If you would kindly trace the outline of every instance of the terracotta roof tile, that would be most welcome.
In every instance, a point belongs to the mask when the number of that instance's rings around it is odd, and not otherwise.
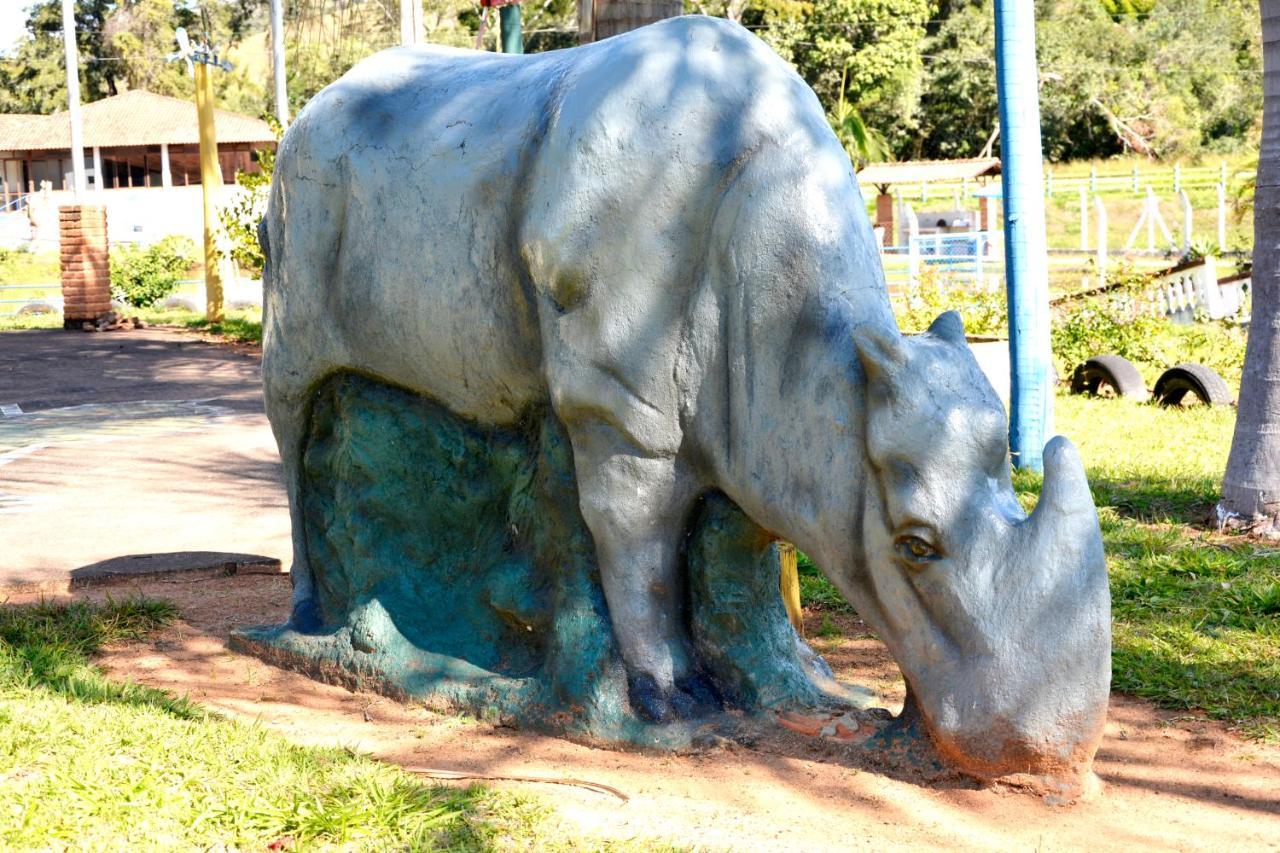
[[[198,144],[197,110],[193,101],[160,95],[143,90],[132,90],[122,94],[83,105],[81,109],[85,147],[141,146],[162,144]],[[0,114],[0,150],[53,150],[70,148],[70,127],[67,112],[52,115]],[[219,143],[264,143],[274,141],[275,136],[266,122],[246,115],[222,110],[215,110],[216,137]]]

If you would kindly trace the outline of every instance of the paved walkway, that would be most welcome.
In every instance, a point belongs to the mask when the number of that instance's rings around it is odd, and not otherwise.
[[[103,574],[223,567],[274,559],[287,566],[290,556],[288,515],[278,456],[263,409],[258,355],[203,341],[189,334],[149,329],[92,334],[43,330],[0,333],[0,593],[64,588],[70,581]]]

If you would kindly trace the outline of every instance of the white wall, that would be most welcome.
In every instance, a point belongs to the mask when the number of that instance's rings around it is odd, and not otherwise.
[[[108,234],[111,243],[137,243],[148,245],[172,234],[184,235],[202,246],[203,234],[203,205],[200,185],[167,188],[126,188],[87,192],[83,204],[105,204],[107,208]],[[33,213],[9,214],[7,218],[35,219],[36,233],[34,241],[29,239],[30,226],[0,229],[0,248],[17,248],[28,245],[35,251],[52,251],[58,247],[58,206],[75,203],[74,194],[68,191],[50,191],[32,196]],[[229,205],[243,189],[235,185],[224,185],[219,189],[218,207]]]

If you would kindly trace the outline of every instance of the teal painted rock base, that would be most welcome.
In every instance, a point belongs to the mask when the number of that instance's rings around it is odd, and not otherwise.
[[[687,746],[708,730],[708,720],[656,725],[631,713],[624,669],[613,639],[589,533],[579,514],[571,447],[559,421],[548,412],[536,413],[517,429],[484,428],[459,418],[428,399],[351,374],[328,380],[316,394],[304,459],[304,510],[307,546],[325,627],[316,633],[299,633],[287,625],[244,629],[232,636],[234,647],[321,678],[510,724],[599,740],[674,747]],[[835,684],[826,665],[791,629],[779,593],[780,566],[776,544],[725,497],[710,493],[699,503],[686,544],[686,611],[691,645],[728,708],[749,715],[769,709],[866,706],[869,695]],[[743,714],[726,714],[711,722],[724,727]]]

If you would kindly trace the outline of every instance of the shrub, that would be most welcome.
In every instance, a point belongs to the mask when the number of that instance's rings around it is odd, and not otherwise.
[[[264,267],[265,259],[258,241],[258,226],[265,214],[274,169],[275,153],[271,148],[257,151],[260,171],[256,173],[236,172],[235,183],[243,189],[228,206],[219,210],[219,219],[230,241],[230,256],[236,263],[253,272],[260,274]],[[280,131],[272,124],[278,135]]]
[[[1198,322],[1193,325],[1179,325],[1137,309],[1138,303],[1150,282],[1150,276],[1124,271],[1119,278],[1120,286],[1097,296],[1066,302],[1055,311],[1051,333],[1051,347],[1059,376],[1065,380],[1077,366],[1090,357],[1103,354],[1117,354],[1134,362],[1150,386],[1163,370],[1178,363],[1189,362],[1204,364],[1222,375],[1229,384],[1238,387],[1244,359],[1246,335],[1242,328],[1223,322]]]
[[[149,307],[172,293],[183,276],[196,261],[195,246],[188,238],[177,236],[170,236],[145,249],[134,246],[119,247],[112,251],[110,276],[112,297],[136,307]]]
[[[894,313],[900,328],[907,333],[924,332],[938,315],[949,310],[955,310],[961,315],[966,334],[980,336],[1003,336],[1007,334],[1007,314],[1005,294],[998,290],[975,290],[953,283],[948,285],[933,267],[925,266],[920,272],[918,284],[905,297],[893,299]]]

